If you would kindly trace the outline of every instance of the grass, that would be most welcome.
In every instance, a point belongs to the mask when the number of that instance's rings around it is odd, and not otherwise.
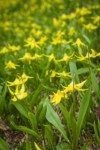
[[[85,1],[61,0],[48,1],[38,0],[33,1],[31,0],[26,0],[18,1],[20,0],[11,1],[9,0],[4,2],[0,2],[1,9],[0,18],[1,19],[0,26],[0,71],[0,149],[5,150],[14,149],[23,150],[68,150],[82,150],[95,149],[99,150],[100,144],[100,61],[100,46],[99,42],[100,38],[99,36],[100,32],[100,8],[99,1]]]

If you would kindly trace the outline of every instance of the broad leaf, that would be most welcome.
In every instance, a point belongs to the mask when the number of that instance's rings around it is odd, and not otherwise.
[[[16,108],[24,117],[28,118],[28,113],[24,107],[23,104],[22,104],[19,102],[13,102],[13,104]]]
[[[9,150],[9,149],[5,141],[0,137],[0,150]]]
[[[66,132],[62,126],[61,121],[59,117],[50,104],[48,100],[46,104],[47,106],[46,119],[59,130],[59,131],[63,136],[67,142],[69,142],[68,138],[66,134]]]

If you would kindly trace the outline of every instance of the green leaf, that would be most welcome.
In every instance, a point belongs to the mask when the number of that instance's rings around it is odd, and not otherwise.
[[[70,134],[70,124],[69,117],[69,113],[65,107],[60,103],[58,106],[62,112],[63,116],[64,116],[64,120],[66,124],[67,128]]]
[[[37,96],[38,98],[39,94],[43,88],[42,84],[40,84],[35,92],[32,97],[31,101],[31,105],[34,106],[37,101]]]
[[[31,150],[32,148],[31,147],[31,143],[28,141],[26,141],[26,149],[24,150]]]
[[[0,115],[2,115],[4,113],[5,109],[6,107],[7,109],[7,104],[5,100],[6,98],[7,91],[7,87],[6,82],[5,84],[1,86],[0,97]]]
[[[5,82],[4,87],[2,87],[2,95],[0,95],[0,104],[3,104],[4,102],[7,91],[7,86]],[[1,90],[0,92],[1,94]]]
[[[96,74],[95,76],[94,72],[91,71],[91,80],[93,88],[93,89],[97,94],[99,99],[100,97],[100,92],[98,91],[100,91],[98,82],[96,78]]]
[[[95,136],[99,146],[100,146],[100,136],[98,132],[98,129],[95,122],[94,123],[94,128]],[[99,126],[99,128],[100,128],[100,127]]]
[[[78,75],[83,74],[89,72],[89,68],[80,68],[82,69],[78,69],[77,72]]]
[[[98,120],[98,131],[100,137],[100,120]]]
[[[62,143],[56,146],[56,150],[70,150],[71,149],[69,144],[67,143]]]
[[[17,102],[13,102],[13,104],[16,108],[24,117],[28,118],[28,113],[24,107],[24,105],[18,101]]]
[[[76,121],[74,115],[74,105],[73,103],[70,109],[69,116],[69,120],[70,126],[72,130],[72,136],[75,137],[77,133],[76,130]]]
[[[24,126],[18,126],[13,122],[11,122],[12,127],[13,126],[17,129],[21,131],[26,132],[26,133],[34,136],[35,137],[40,139],[40,136],[37,134],[39,133],[37,133],[31,129]]]
[[[46,118],[52,125],[54,125],[63,136],[67,142],[69,142],[68,138],[64,129],[62,126],[61,121],[59,117],[52,107],[50,103],[49,102],[48,100],[46,103],[47,107]]]
[[[0,150],[9,150],[9,149],[5,141],[0,137]]]
[[[70,61],[69,64],[71,75],[73,80],[76,80],[79,84],[79,77],[78,76],[76,63],[74,61]]]
[[[76,129],[76,133],[77,133],[75,137],[74,138],[74,143],[75,141],[74,145],[77,150],[77,148],[78,140],[82,126],[84,122],[85,116],[88,109],[90,100],[90,96],[91,94],[90,95],[91,90],[89,89],[86,93],[81,102],[79,111],[78,116]]]
[[[42,124],[46,116],[47,107],[45,106],[43,106],[42,110],[39,116],[39,120],[41,124]]]
[[[17,129],[21,131],[25,132],[32,135],[37,138],[40,138],[38,134],[34,131],[24,126],[18,126]]]
[[[52,150],[56,149],[54,148],[55,146],[55,137],[52,129],[50,125],[48,124],[46,125],[45,126],[45,135],[48,141],[48,143],[50,146]]]
[[[89,147],[87,145],[83,145],[85,146],[82,146],[80,150],[89,150]]]
[[[36,114],[37,122],[39,120],[39,116],[41,112],[43,107],[43,103],[39,103],[36,110]]]
[[[88,39],[88,35],[87,37],[84,33],[83,35],[84,39],[88,42],[89,45],[91,42],[89,38]]]
[[[32,125],[32,129],[37,131],[37,122],[36,117],[33,113],[29,112],[28,115],[28,117]]]

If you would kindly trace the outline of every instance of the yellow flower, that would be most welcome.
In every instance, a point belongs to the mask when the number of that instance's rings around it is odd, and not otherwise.
[[[86,80],[80,83],[76,84],[75,85],[75,89],[78,91],[83,91],[87,89],[82,89],[82,88],[86,82]]]
[[[11,25],[11,22],[9,21],[5,21],[3,24],[4,30],[7,31],[8,31]]]
[[[81,23],[84,23],[85,22],[85,18],[83,17],[81,17],[77,20]]]
[[[16,64],[11,61],[8,62],[4,64],[7,66],[4,68],[12,69],[16,69],[16,66],[20,66]]]
[[[89,57],[89,55],[83,56],[81,53],[79,58],[79,56],[75,56],[78,58],[77,61],[83,61],[88,59]]]
[[[74,54],[73,52],[72,55],[68,56],[69,55],[64,54],[64,57],[61,59],[57,60],[57,62],[63,62],[63,61],[67,62],[72,59],[72,58]]]
[[[84,85],[86,81],[86,80],[80,83],[76,84],[72,81],[67,87],[64,87],[66,88],[62,91],[65,93],[72,92],[73,90],[82,91],[86,90],[87,89],[82,89],[82,88]]]
[[[54,38],[51,43],[52,44],[54,45],[61,44],[65,45],[70,43],[72,40],[67,41],[63,39],[61,39],[58,37],[59,38]]]
[[[25,90],[25,85],[23,83],[20,88],[20,86],[19,85],[17,85],[14,93],[8,86],[8,89],[10,93],[13,97],[11,100],[14,101],[21,100],[27,97],[28,95],[27,91],[26,93]]]
[[[66,87],[65,88],[63,91],[63,93],[67,93],[73,91],[74,89],[74,82],[73,81]]]
[[[97,26],[90,23],[89,24],[85,25],[87,24],[83,24],[84,28],[86,28],[88,30],[93,30],[97,29]]]
[[[56,45],[61,43],[61,39],[59,38],[54,38],[51,43],[51,44]]]
[[[53,25],[56,27],[60,26],[59,25],[59,20],[55,18],[53,18]]]
[[[78,38],[74,44],[72,45],[77,45],[78,47],[86,45]]]
[[[56,76],[56,72],[53,70],[52,69],[50,77],[53,78]]]
[[[47,57],[48,57],[49,61],[49,62],[53,60],[55,63],[56,61],[54,54],[50,54],[52,55],[43,55]]]
[[[22,75],[17,77],[13,82],[9,82],[8,80],[8,86],[16,86],[24,83],[27,82],[28,78],[29,79],[34,77],[27,76],[24,72]]]
[[[14,86],[18,85],[23,84],[22,80],[19,80],[19,78],[17,78],[12,82],[7,81],[9,87],[10,86]]]
[[[100,68],[95,69],[99,71],[100,71]]]
[[[58,32],[56,34],[56,38],[61,38],[64,34],[65,36],[65,31],[62,31],[58,30]]]
[[[63,77],[61,76],[65,77],[68,76],[66,77],[71,77],[70,73],[67,73],[64,71],[60,73],[56,72],[53,70],[51,70],[51,74],[50,77],[52,78],[56,76],[57,74],[57,77]]]
[[[49,28],[46,28],[45,31],[48,35],[50,32],[51,32]]]
[[[39,146],[34,142],[34,144],[36,148],[36,150],[41,150]]]
[[[0,54],[4,54],[9,52],[9,51],[5,46],[1,51],[0,49]]]
[[[66,22],[67,21],[63,21],[61,25],[62,29],[63,28],[67,25]]]
[[[63,20],[66,20],[69,16],[67,14],[63,14],[59,17]]]
[[[42,46],[43,44],[44,46],[48,38],[45,36],[43,38],[42,36],[38,42],[38,44]]]
[[[97,52],[93,49],[91,49],[92,52],[89,56],[93,58],[97,58],[95,57],[100,56],[100,51],[99,53],[95,53]]]
[[[9,43],[8,48],[9,49],[12,51],[16,51],[20,49],[20,46],[10,45]]]
[[[92,17],[93,21],[93,23],[99,25],[100,23],[100,16],[94,16],[96,17]]]
[[[62,77],[71,77],[70,73],[68,73],[64,71],[61,73],[55,73],[59,76],[58,77],[64,76]]]
[[[91,14],[91,11],[88,9],[84,7],[80,8],[78,8],[76,9],[76,13],[77,15],[81,15],[82,16]]]
[[[33,58],[30,53],[24,53],[26,54],[22,57],[18,59],[21,60],[29,60],[27,61],[33,60]]]
[[[100,5],[98,4],[96,5],[92,5],[91,8],[94,9],[100,9]]]
[[[55,93],[51,102],[54,103],[58,104],[59,102],[60,104],[61,98],[65,97],[64,96],[64,93],[62,91],[58,90],[57,93]]]
[[[75,18],[76,16],[76,14],[74,13],[72,13],[68,15],[68,19],[71,20]]]
[[[36,36],[34,37],[40,37],[42,35],[42,31],[41,30],[37,30],[33,28],[31,31],[32,34]]]
[[[81,53],[79,58],[79,56],[76,57],[78,58],[77,61],[83,61],[90,58],[97,58],[95,57],[100,56],[100,53],[96,53],[94,49],[91,49],[91,52],[93,53],[87,53],[86,56],[83,56]]]
[[[71,36],[77,33],[75,29],[73,28],[75,27],[71,27],[68,31],[68,34]]]
[[[35,47],[40,49],[39,44],[38,46],[38,42],[36,42],[34,38],[31,37],[27,39],[26,42],[28,44],[23,45],[26,47],[30,46],[31,48],[35,48]]]
[[[44,54],[38,55],[39,54],[35,54],[32,58],[32,60],[39,59],[44,56]]]
[[[34,77],[29,76],[24,73],[20,76],[18,76],[20,81],[21,79],[23,83],[27,82],[27,80],[32,78]]]
[[[64,40],[62,36],[65,34],[65,31],[61,32],[63,31],[58,31],[55,36],[52,40],[51,44],[55,45],[60,44],[67,44],[71,42],[73,40],[68,41]]]
[[[80,91],[84,91],[88,89],[82,89],[82,88],[84,85],[86,81],[86,80],[80,83],[76,84],[72,81],[67,87],[64,87],[65,89],[61,91],[59,89],[56,94],[55,92],[52,100],[51,103],[56,103],[56,104],[60,103],[61,100],[64,96],[64,98],[68,98],[68,92],[71,92],[75,90]]]

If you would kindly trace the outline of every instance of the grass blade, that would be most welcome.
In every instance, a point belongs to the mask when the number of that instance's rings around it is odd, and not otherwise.
[[[78,140],[80,133],[84,120],[87,110],[89,106],[90,98],[90,94],[91,90],[89,89],[86,93],[84,97],[81,102],[79,112],[77,122],[77,124],[76,127],[77,125],[76,129],[76,133],[77,133],[75,137],[74,138],[75,143],[74,144],[76,150],[77,148]]]

